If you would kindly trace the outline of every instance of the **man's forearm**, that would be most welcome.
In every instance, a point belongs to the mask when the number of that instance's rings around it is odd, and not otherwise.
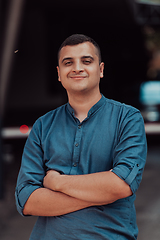
[[[127,197],[131,195],[132,193],[130,187],[121,179],[116,175],[110,171],[83,175],[59,175],[61,174],[54,172],[56,171],[51,171],[44,179],[44,183],[45,187],[47,187],[56,191],[62,192],[70,196],[86,201],[91,201],[95,202],[99,204],[104,201],[107,204],[111,203],[121,198]]]
[[[57,192],[52,191],[46,188],[39,188],[32,193],[26,203],[23,211],[24,215],[43,216],[57,216],[66,214],[72,212],[91,206],[95,205],[97,205],[90,202],[88,202],[71,197],[63,193]]]

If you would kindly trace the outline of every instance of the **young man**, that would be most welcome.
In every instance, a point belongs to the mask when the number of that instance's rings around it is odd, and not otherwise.
[[[100,80],[103,76],[104,64],[101,60],[101,56],[99,47],[93,39],[83,35],[75,34],[66,39],[61,46],[58,55],[59,66],[57,68],[58,74],[58,78],[67,92],[68,96],[68,103],[48,113],[37,120],[34,125],[25,145],[20,172],[18,177],[16,191],[16,201],[18,211],[23,215],[34,215],[39,216],[36,224],[32,232],[30,239],[44,240],[57,239],[78,239],[82,240],[87,239],[97,240],[102,239],[110,240],[114,239],[129,240],[136,239],[138,232],[134,205],[135,195],[141,180],[146,158],[146,140],[143,120],[139,111],[132,107],[106,98],[100,93],[99,86]]]

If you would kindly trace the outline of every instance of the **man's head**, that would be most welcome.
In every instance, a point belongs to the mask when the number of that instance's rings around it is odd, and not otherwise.
[[[100,55],[100,51],[98,46],[91,38],[81,35],[76,34],[71,36],[64,41],[61,46],[59,51],[58,60],[59,64],[57,67],[58,75],[58,79],[66,90],[68,94],[86,93],[91,92],[94,96],[95,92],[99,92],[99,84],[100,80],[103,76],[104,64],[101,60]]]
[[[87,42],[89,42],[93,44],[96,49],[96,52],[98,56],[99,60],[99,65],[101,62],[101,53],[99,45],[91,38],[85,35],[81,34],[74,34],[65,39],[63,43],[61,45],[58,51],[58,61],[59,63],[60,53],[62,48],[66,46],[72,46],[80,44]]]

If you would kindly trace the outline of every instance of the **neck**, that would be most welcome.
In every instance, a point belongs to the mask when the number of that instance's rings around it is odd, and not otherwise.
[[[87,117],[88,113],[88,112],[91,108],[94,105],[101,99],[101,95],[99,91],[95,94],[73,94],[75,95],[68,94],[68,97],[70,105],[71,105],[75,112],[75,115],[80,121],[81,122]]]

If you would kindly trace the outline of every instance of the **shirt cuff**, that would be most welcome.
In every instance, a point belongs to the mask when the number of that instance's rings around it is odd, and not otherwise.
[[[17,190],[19,189],[17,187],[15,193],[16,206],[18,211],[22,216],[27,216],[23,214],[23,211],[25,204],[27,201],[29,197],[32,193],[33,192],[37,189],[41,187],[40,186],[36,186],[30,185],[28,186],[22,187],[21,190]]]
[[[129,168],[123,165],[118,165],[114,168],[113,168],[112,172],[114,173],[123,180],[129,185],[132,191],[132,193],[135,193],[138,188],[138,184],[136,180],[136,177],[140,169],[139,163],[138,165],[137,163],[135,164],[131,167],[130,165],[130,168]]]

